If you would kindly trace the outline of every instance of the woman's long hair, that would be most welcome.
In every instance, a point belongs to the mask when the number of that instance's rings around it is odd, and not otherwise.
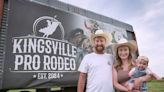
[[[118,54],[118,50],[117,48],[116,55],[116,62],[115,67],[117,71],[123,69],[122,67],[122,63],[123,64],[121,59]],[[129,50],[128,63],[129,64],[128,69],[128,70],[132,70],[130,69],[134,66],[132,62],[133,62],[132,54],[130,48]],[[128,48],[129,48],[129,47],[128,46]]]

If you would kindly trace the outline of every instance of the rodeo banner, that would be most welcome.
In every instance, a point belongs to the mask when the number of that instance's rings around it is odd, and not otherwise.
[[[78,78],[79,74],[77,70],[82,59],[85,54],[92,52],[92,47],[89,39],[89,35],[94,32],[98,29],[102,29],[105,31],[112,33],[113,37],[114,38],[112,42],[116,42],[123,37],[127,37],[126,31],[123,29],[115,27],[111,25],[82,16],[50,7],[38,4],[30,1],[24,0],[9,0],[8,23],[7,35],[6,44],[5,58],[3,80],[3,88],[36,88],[40,87],[65,86],[73,86],[77,85]],[[112,51],[109,47],[108,53],[112,53]]]

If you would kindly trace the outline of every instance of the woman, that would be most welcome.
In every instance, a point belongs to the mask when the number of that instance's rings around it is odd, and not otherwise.
[[[121,91],[130,92],[124,85],[125,82],[129,80],[129,78],[128,74],[130,70],[134,67],[134,60],[132,58],[132,53],[135,53],[137,49],[137,46],[135,41],[128,41],[125,39],[121,39],[115,46],[114,44],[114,49],[116,56],[116,62],[113,68],[113,80],[114,86],[117,90]],[[136,79],[134,84],[137,89],[135,91],[131,91],[134,92],[140,92],[139,89],[138,91],[139,87],[143,81],[147,81],[151,79],[151,76],[147,75],[148,76],[141,77]]]

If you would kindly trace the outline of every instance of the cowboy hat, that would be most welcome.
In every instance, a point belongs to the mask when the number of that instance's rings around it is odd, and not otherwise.
[[[137,45],[136,41],[133,40],[127,41],[127,39],[123,38],[119,40],[118,43],[117,42],[114,46],[114,51],[116,52],[119,47],[124,46],[128,46],[130,50],[130,51],[134,53],[137,49]]]
[[[93,46],[94,44],[94,39],[97,37],[104,37],[106,41],[106,45],[104,46],[108,46],[110,42],[112,39],[112,37],[110,33],[106,33],[102,30],[98,30],[93,34],[91,34],[91,38],[90,39]]]

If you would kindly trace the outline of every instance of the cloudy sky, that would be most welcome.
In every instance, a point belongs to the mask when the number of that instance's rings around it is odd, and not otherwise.
[[[78,7],[92,11],[96,13],[101,14],[120,21],[127,23],[133,26],[134,31],[135,31],[139,48],[140,55],[145,55],[149,57],[150,61],[149,66],[152,70],[153,71],[159,75],[159,76],[164,77],[164,67],[163,69],[164,63],[164,17],[164,0],[60,0],[60,1],[74,5]]]

